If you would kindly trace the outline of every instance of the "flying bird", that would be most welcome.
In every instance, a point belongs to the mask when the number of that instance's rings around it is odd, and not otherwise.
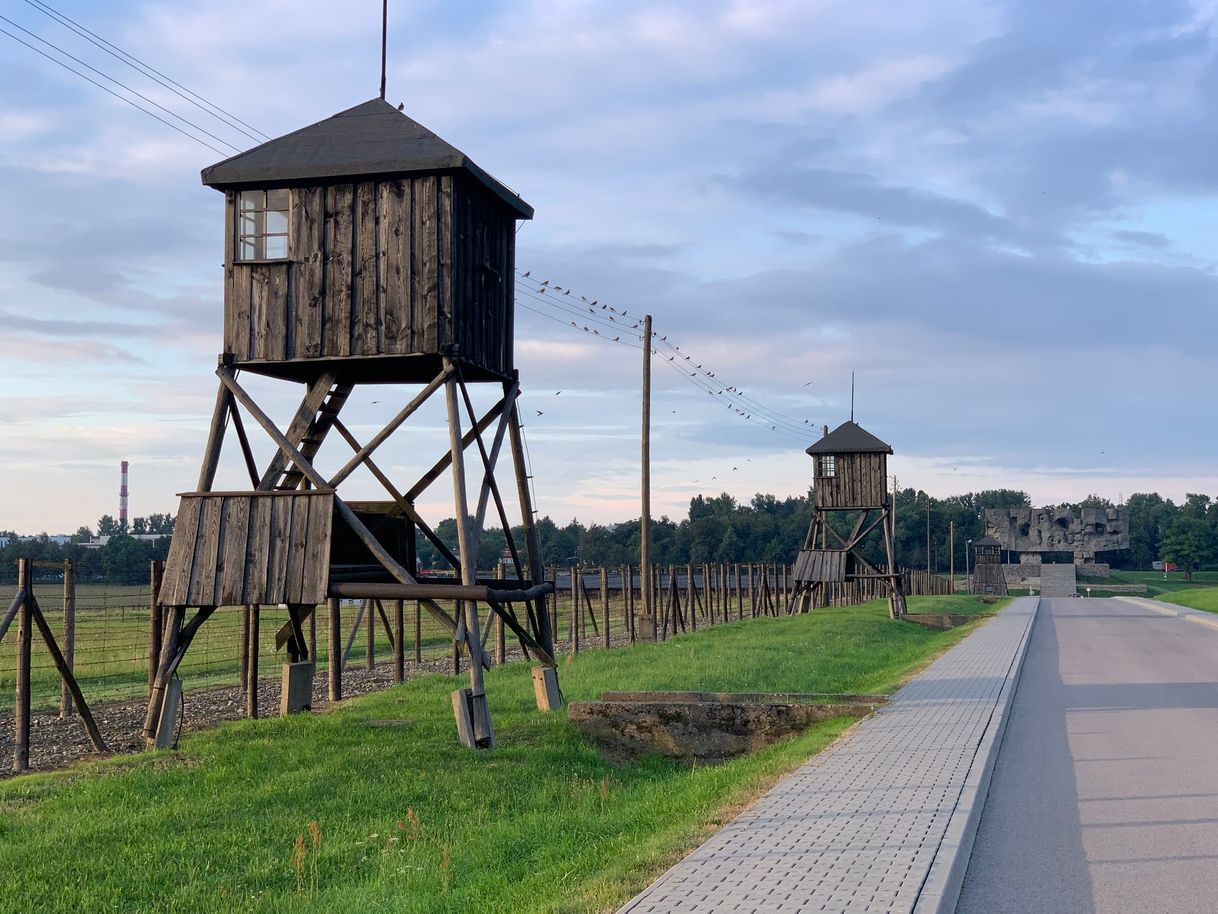
[[[805,387],[809,386],[814,383],[813,382],[813,381],[808,381],[802,386]]]
[[[539,416],[540,416],[544,415],[543,411],[536,411],[536,415]]]
[[[560,395],[563,392],[560,390],[556,392],[555,395],[556,396]]]

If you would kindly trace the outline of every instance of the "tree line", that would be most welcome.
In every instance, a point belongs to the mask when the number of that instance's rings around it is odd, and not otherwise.
[[[805,537],[812,511],[809,496],[780,498],[760,493],[744,503],[725,493],[712,497],[694,496],[684,518],[659,517],[651,525],[651,556],[655,564],[716,563],[789,563]],[[969,542],[984,536],[984,513],[987,508],[1031,507],[1026,491],[995,489],[940,498],[909,487],[897,492],[895,549],[898,565],[941,572],[964,570]],[[82,525],[66,544],[58,544],[45,536],[19,539],[9,532],[9,544],[0,549],[0,580],[14,581],[16,559],[23,557],[54,564],[73,559],[79,580],[138,584],[147,582],[149,561],[166,557],[174,516],[155,514],[133,519],[127,531],[110,515],[102,515],[95,528],[98,535],[111,537],[101,548],[85,547],[95,530]],[[1149,569],[1155,559],[1175,562],[1188,573],[1218,561],[1218,502],[1203,494],[1189,494],[1180,505],[1155,493],[1131,495],[1125,506],[1130,522],[1130,549],[1098,555],[1117,569]],[[537,530],[545,566],[613,566],[639,563],[639,520],[585,524],[574,518],[562,527],[547,515],[538,521]],[[483,570],[494,567],[507,544],[502,529],[488,528],[480,539],[477,566]],[[416,549],[420,568],[447,569],[447,562],[425,537],[418,535]],[[452,552],[457,550],[456,520],[449,517],[435,526],[436,535]],[[1113,506],[1109,500],[1090,495],[1080,502],[1057,505],[1074,509]],[[865,549],[874,561],[883,561],[881,541],[875,536]],[[523,530],[513,527],[515,542],[523,548]],[[160,534],[157,540],[140,540],[129,534]]]

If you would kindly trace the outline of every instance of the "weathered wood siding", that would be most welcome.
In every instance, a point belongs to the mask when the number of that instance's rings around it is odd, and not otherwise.
[[[847,552],[840,550],[800,550],[793,567],[793,577],[797,583],[818,582],[840,582],[845,580]]]
[[[877,508],[885,505],[886,491],[886,455],[881,453],[856,453],[836,455],[836,475],[832,477],[819,477],[814,480],[814,500],[816,508],[837,509],[872,507]]]
[[[238,363],[417,354],[438,355],[455,343],[463,359],[490,371],[507,375],[512,368],[515,215],[476,182],[460,174],[439,174],[396,179],[292,188],[288,261],[276,262],[235,262],[235,193],[228,192],[225,277],[225,349]]]
[[[198,606],[297,603],[314,605],[326,601],[333,512],[333,493],[303,492],[271,492],[263,493],[193,493],[182,496],[163,577],[161,603],[171,606]]]

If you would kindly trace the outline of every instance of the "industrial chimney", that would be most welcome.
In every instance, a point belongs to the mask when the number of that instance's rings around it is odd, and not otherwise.
[[[120,529],[126,533],[128,529],[128,461],[124,460],[121,463],[121,483],[120,487],[119,520]]]

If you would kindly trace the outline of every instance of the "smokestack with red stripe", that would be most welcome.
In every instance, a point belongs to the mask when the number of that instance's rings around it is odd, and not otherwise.
[[[121,479],[119,513],[119,524],[121,530],[127,531],[128,527],[128,461],[124,460],[121,463]]]

